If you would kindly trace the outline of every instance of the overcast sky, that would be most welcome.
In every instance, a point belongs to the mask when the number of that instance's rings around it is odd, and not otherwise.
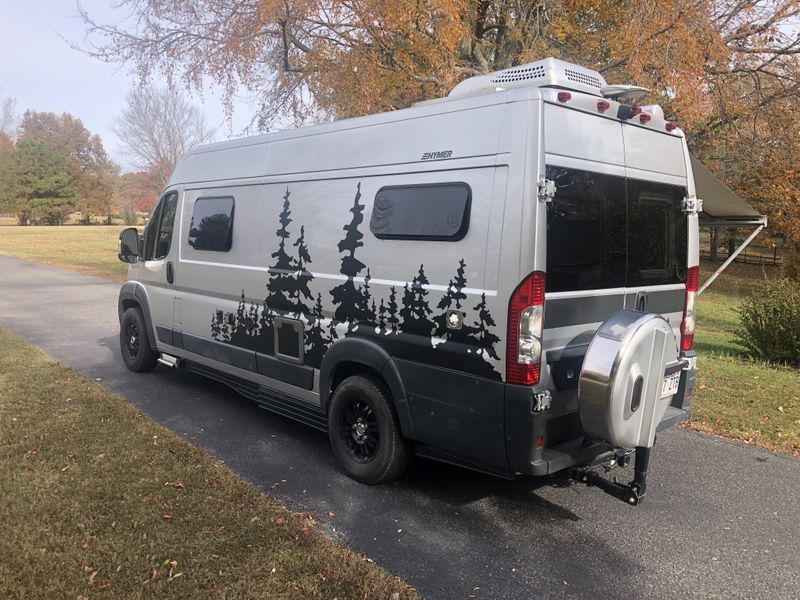
[[[61,37],[79,44],[84,40],[85,28],[77,13],[75,0],[0,0],[0,97],[8,96],[17,99],[17,111],[20,115],[27,109],[57,113],[68,112],[81,119],[89,130],[100,135],[110,156],[126,168],[131,167],[121,144],[111,129],[111,124],[124,106],[125,97],[135,80],[130,75],[127,67],[103,63],[71,48]],[[241,101],[236,103],[232,132],[226,123],[220,100],[219,90],[209,89],[202,99],[194,96],[190,99],[204,110],[211,125],[218,127],[217,137],[222,139],[235,135],[248,125],[252,115],[252,107]],[[123,18],[112,6],[113,0],[82,0],[82,6],[95,18],[102,22],[119,22]]]

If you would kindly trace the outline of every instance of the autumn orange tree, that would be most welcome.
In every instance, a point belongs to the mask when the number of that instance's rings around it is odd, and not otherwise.
[[[643,84],[654,92],[649,100],[664,105],[668,117],[680,121],[694,150],[730,185],[777,217],[776,224],[800,246],[797,175],[786,176],[798,161],[797,130],[800,84],[799,0],[122,0],[121,6],[130,17],[123,26],[98,22],[83,10],[91,41],[87,51],[102,60],[126,62],[144,79],[157,73],[199,89],[207,79],[226,88],[228,105],[241,88],[258,95],[262,104],[255,124],[264,130],[287,116],[299,122],[324,117],[340,118],[402,108],[416,101],[444,95],[463,78],[552,55],[599,70],[610,82]]]
[[[81,120],[67,113],[59,115],[45,112],[25,111],[19,127],[19,139],[40,142],[63,154],[67,162],[70,178],[70,184],[76,191],[79,199],[77,207],[81,212],[85,223],[89,223],[92,216],[105,216],[109,222],[111,218],[111,200],[115,178],[118,173],[118,168],[108,157],[99,136],[91,134]]]

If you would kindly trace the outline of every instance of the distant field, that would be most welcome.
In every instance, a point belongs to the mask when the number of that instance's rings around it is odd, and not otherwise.
[[[76,225],[54,226],[29,226],[23,227],[12,225],[0,226],[0,254],[17,257],[66,268],[118,281],[125,281],[128,266],[117,259],[119,232],[125,227],[120,225],[108,226],[80,226]]]
[[[780,272],[776,267],[733,264],[698,300],[696,346],[699,353],[699,388],[694,399],[690,427],[800,455],[800,371],[750,360],[734,342],[738,318],[736,309],[740,303],[764,277],[774,277]],[[127,266],[117,260],[117,239],[122,226],[97,226],[25,227],[0,227],[0,253],[54,265],[120,281],[125,281]],[[701,282],[714,271],[712,265],[704,264]]]

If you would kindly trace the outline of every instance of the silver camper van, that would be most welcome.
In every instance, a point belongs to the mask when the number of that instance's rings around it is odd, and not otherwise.
[[[684,420],[695,383],[694,300],[698,284],[698,203],[684,134],[657,107],[635,105],[642,88],[608,85],[599,73],[551,58],[463,81],[445,98],[397,111],[198,147],[182,158],[141,236],[132,228],[121,233],[119,257],[131,266],[119,296],[120,338],[123,360],[133,371],[147,371],[161,363],[219,380],[269,410],[328,432],[337,463],[353,478],[372,485],[401,475],[412,453],[504,477],[551,474],[565,469],[633,505],[644,495],[648,457],[658,431]],[[635,479],[627,485],[606,480],[590,467],[625,463],[635,458]]]

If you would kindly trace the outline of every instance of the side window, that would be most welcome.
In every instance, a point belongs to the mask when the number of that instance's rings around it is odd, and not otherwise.
[[[681,208],[681,201],[686,195],[686,189],[678,186],[635,180],[628,180],[629,214],[629,240],[628,285],[656,285],[680,283],[685,282],[685,269],[687,253],[687,228],[686,217]]]
[[[379,239],[458,241],[464,238],[469,227],[471,196],[471,188],[465,183],[444,183],[402,186],[390,186],[381,188],[376,195],[370,223],[370,231]]]
[[[170,249],[177,206],[177,193],[173,192],[165,196],[161,213],[159,231],[153,258],[155,260],[159,260],[165,258],[168,254]]]
[[[556,182],[556,195],[547,206],[547,270],[546,291],[551,292],[625,287],[627,231],[626,188],[625,178],[560,167],[547,166],[547,178]]]
[[[144,234],[144,260],[152,260],[155,248],[159,223],[164,200],[162,199],[154,209],[146,226]]]
[[[145,260],[159,260],[166,257],[170,249],[178,198],[177,192],[170,192],[161,199],[150,219],[145,230],[145,251],[144,256]]]
[[[233,197],[217,197],[213,198],[200,198],[195,201],[189,232],[188,243],[196,250],[225,252],[230,251],[232,244],[234,209],[235,205]]]

